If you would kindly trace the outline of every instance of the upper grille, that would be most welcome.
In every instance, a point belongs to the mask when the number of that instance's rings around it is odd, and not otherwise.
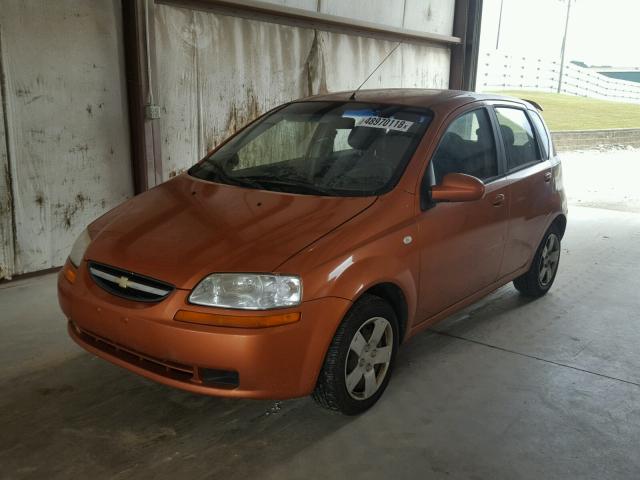
[[[89,262],[89,271],[91,276],[95,283],[108,292],[114,295],[130,300],[144,302],[157,302],[165,298],[173,291],[174,287],[167,283],[138,274],[128,271],[94,262]]]

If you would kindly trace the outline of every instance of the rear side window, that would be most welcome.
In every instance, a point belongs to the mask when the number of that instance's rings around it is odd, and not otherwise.
[[[531,164],[536,163],[542,160],[534,135],[532,126],[523,110],[515,108],[497,107],[496,110],[498,122],[501,130],[502,138],[507,156],[508,169],[513,170]]]
[[[432,161],[436,184],[440,184],[447,173],[461,173],[471,175],[481,180],[485,181],[498,175],[498,165],[493,131],[487,113],[486,109],[479,109],[464,114],[453,121],[444,134]]]
[[[543,150],[544,150],[543,155],[544,159],[548,159],[550,152],[550,140],[547,131],[541,118],[538,113],[530,110],[530,116],[535,126],[542,144]]]

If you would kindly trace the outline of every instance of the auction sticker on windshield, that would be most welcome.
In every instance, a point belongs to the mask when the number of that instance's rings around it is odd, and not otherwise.
[[[367,116],[365,117],[358,117],[355,122],[355,127],[367,127],[384,129],[405,132],[412,126],[414,122],[403,120],[373,116]]]

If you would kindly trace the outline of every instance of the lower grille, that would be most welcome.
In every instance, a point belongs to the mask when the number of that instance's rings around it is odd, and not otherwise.
[[[239,376],[237,372],[203,368],[155,358],[135,351],[80,328],[72,322],[72,328],[82,341],[95,348],[121,360],[161,376],[186,383],[209,386],[222,389],[233,389],[239,387]]]
[[[108,292],[114,295],[130,300],[142,302],[156,302],[160,301],[169,295],[174,289],[173,285],[135,273],[114,267],[94,262],[89,262],[88,265],[90,274],[95,283]]]

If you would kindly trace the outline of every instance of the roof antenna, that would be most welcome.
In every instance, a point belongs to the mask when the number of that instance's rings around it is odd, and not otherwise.
[[[362,87],[371,77],[383,64],[395,51],[403,42],[399,41],[397,44],[384,58],[375,68],[369,75],[357,88],[351,95],[349,98],[351,100],[355,100],[356,93],[358,93],[358,92]]]

